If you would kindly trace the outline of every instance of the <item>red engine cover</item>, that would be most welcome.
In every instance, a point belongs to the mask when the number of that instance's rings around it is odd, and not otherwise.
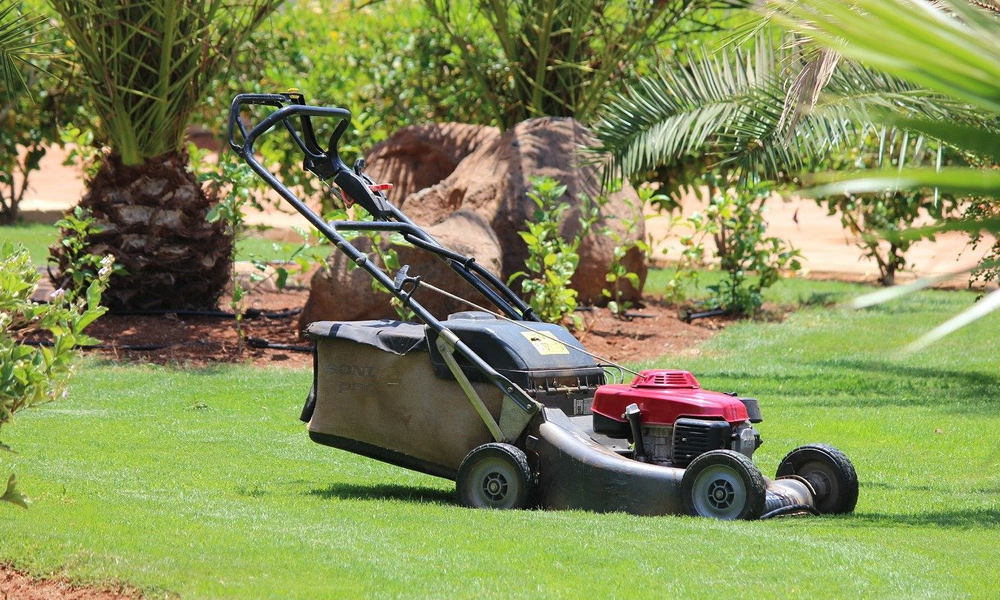
[[[739,399],[725,394],[701,389],[700,384],[690,372],[677,370],[644,370],[629,385],[611,384],[599,387],[596,392],[592,408],[593,412],[619,422],[625,422],[623,415],[627,405],[636,403],[641,411],[643,424],[670,426],[680,417],[721,419],[734,424],[748,420],[748,414],[745,406]]]

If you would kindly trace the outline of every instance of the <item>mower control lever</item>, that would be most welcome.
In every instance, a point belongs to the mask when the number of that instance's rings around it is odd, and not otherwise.
[[[421,279],[419,276],[415,277],[408,276],[409,265],[403,265],[397,272],[394,281],[395,290],[402,294],[405,300],[408,300],[413,293],[419,287]],[[404,288],[409,285],[413,285],[408,291]]]
[[[235,97],[231,106],[229,122],[229,142],[234,151],[245,160],[259,174],[270,183],[274,178],[254,155],[254,144],[258,138],[273,129],[279,124],[283,125],[304,155],[304,167],[324,180],[332,178],[335,184],[376,219],[385,220],[393,214],[384,195],[372,191],[368,186],[373,183],[365,175],[355,172],[343,162],[338,151],[338,142],[349,126],[352,114],[345,109],[321,107],[306,105],[301,94],[297,93],[282,94],[240,94]],[[312,117],[333,117],[339,120],[330,139],[329,148],[324,152],[319,146],[312,123]],[[248,105],[263,105],[277,108],[248,131],[242,120],[241,111]],[[292,123],[297,117],[299,124],[298,128]]]
[[[641,411],[637,404],[631,403],[625,409],[624,416],[629,424],[631,431],[635,448],[634,453],[634,459],[640,462],[648,462],[648,458],[645,452],[643,435],[641,429]]]

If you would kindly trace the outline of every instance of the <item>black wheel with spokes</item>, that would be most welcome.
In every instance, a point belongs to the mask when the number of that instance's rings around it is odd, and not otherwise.
[[[710,517],[724,520],[760,518],[766,502],[766,483],[759,469],[751,459],[740,453],[729,450],[713,450],[696,457],[684,472],[681,482],[682,501],[688,515]]]
[[[796,448],[787,454],[778,467],[776,477],[797,476],[806,480],[813,489],[816,509],[823,514],[845,514],[853,511],[857,503],[859,492],[858,478],[854,467],[850,460],[837,448],[824,444],[810,444]]]
[[[456,487],[461,505],[474,508],[513,509],[529,508],[532,504],[533,492],[533,476],[525,453],[517,447],[502,443],[489,443],[476,448],[467,455],[459,468]]]

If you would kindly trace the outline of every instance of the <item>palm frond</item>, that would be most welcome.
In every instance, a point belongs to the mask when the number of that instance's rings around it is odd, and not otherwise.
[[[867,145],[873,142],[884,145],[886,136],[897,130],[879,131],[887,113],[899,115],[898,130],[914,126],[918,134],[934,135],[929,127],[916,128],[924,120],[938,119],[984,127],[984,121],[970,105],[870,67],[832,55],[824,59],[819,51],[798,38],[783,38],[775,42],[772,37],[760,35],[749,53],[729,48],[693,62],[682,70],[664,71],[635,83],[606,107],[594,130],[604,152],[609,156],[605,180],[634,175],[681,159],[690,153],[707,154],[743,179],[774,179],[806,169],[845,147],[858,147],[864,154],[886,155],[886,149]],[[902,166],[923,147],[925,138],[916,134],[905,144],[897,143],[893,161]]]
[[[220,71],[229,57],[263,19],[281,4],[281,0],[136,0],[127,3],[111,3],[100,0],[50,0],[62,19],[65,31],[75,42],[78,57],[89,86],[89,96],[95,112],[101,116],[100,124],[112,146],[127,165],[180,149],[189,117],[201,98],[209,81]]]
[[[30,67],[30,58],[34,52],[45,44],[36,34],[44,28],[45,20],[44,16],[31,13],[22,13],[17,10],[19,3],[12,1],[0,1],[0,81],[6,85],[4,91],[9,93],[16,88],[26,88],[22,69]]]
[[[775,20],[861,62],[926,88],[987,110],[994,114],[1000,113],[1000,47],[996,45],[997,24],[994,16],[963,2],[920,0],[858,0],[849,4],[833,0],[769,0],[765,6]]]
[[[775,58],[779,51],[767,43],[760,43],[752,56],[740,50],[725,50],[713,56],[703,56],[686,67],[671,70],[659,69],[655,76],[641,79],[607,105],[594,126],[595,134],[601,145],[600,150],[610,156],[610,171],[615,175],[633,175],[677,160],[690,152],[706,150],[725,158],[727,154],[723,147],[738,145],[737,124],[748,118],[748,113],[756,109],[754,99],[762,96],[762,89],[779,89],[773,81],[776,76]]]

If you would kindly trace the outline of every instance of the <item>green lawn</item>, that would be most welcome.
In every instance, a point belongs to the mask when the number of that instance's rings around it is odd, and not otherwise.
[[[997,314],[921,353],[902,357],[896,350],[971,301],[968,293],[932,292],[862,313],[839,308],[805,308],[781,323],[740,323],[700,347],[699,355],[656,363],[694,370],[705,386],[760,397],[765,418],[757,461],[767,475],[793,445],[824,440],[843,449],[857,465],[862,489],[855,515],[733,523],[702,519],[538,511],[494,512],[462,509],[453,502],[453,484],[310,443],[297,417],[311,378],[308,372],[235,367],[190,369],[84,364],[65,399],[23,415],[3,433],[20,454],[4,456],[0,472],[14,468],[35,503],[28,512],[0,505],[0,560],[39,575],[54,573],[85,581],[127,580],[152,597],[211,598],[650,598],[995,598],[999,579],[995,567],[1000,531],[1000,350]],[[811,283],[816,293],[844,294],[841,284]]]
[[[44,265],[47,261],[49,245],[54,244],[57,239],[57,228],[51,225],[33,223],[31,224],[22,224],[0,227],[0,243],[7,241],[24,246],[28,251],[34,263]]]
[[[58,240],[58,229],[52,225],[38,224],[24,224],[0,227],[0,242],[6,240],[23,245],[28,250],[35,264],[44,265],[48,259],[48,247]],[[292,243],[278,243],[266,238],[263,232],[251,231],[238,242],[237,260],[251,260],[276,261],[288,259],[299,245]],[[321,248],[309,250],[325,257],[330,251],[329,245]]]

